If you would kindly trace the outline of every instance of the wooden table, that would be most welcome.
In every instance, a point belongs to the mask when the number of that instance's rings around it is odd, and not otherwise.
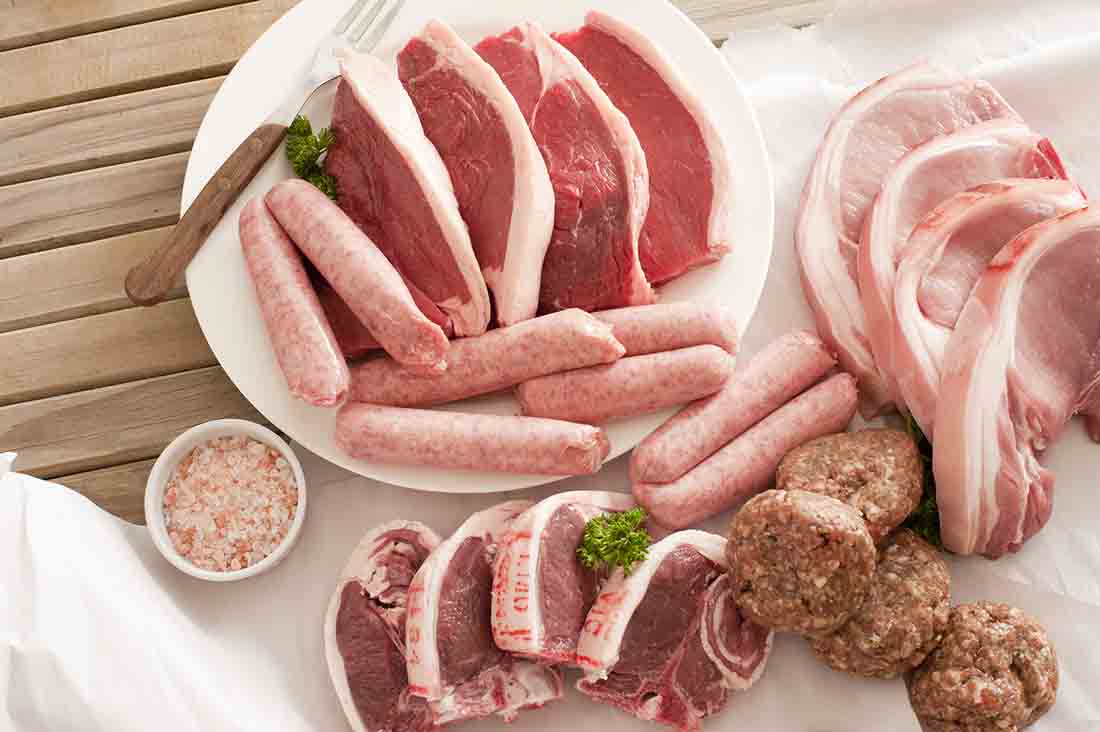
[[[228,380],[203,338],[182,283],[169,301],[151,309],[132,308],[121,289],[125,271],[164,237],[179,215],[180,191],[190,147],[205,110],[235,61],[294,0],[0,0],[0,451],[19,451],[18,470],[66,484],[128,521],[143,522],[142,496],[151,461],[180,431],[206,420],[229,417],[264,420]],[[781,21],[799,25],[819,18],[829,0],[675,0],[718,43],[733,30]]]

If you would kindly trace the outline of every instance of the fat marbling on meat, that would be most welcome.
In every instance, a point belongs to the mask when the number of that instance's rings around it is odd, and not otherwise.
[[[649,173],[650,206],[639,241],[639,255],[646,277],[654,284],[669,280],[688,270],[715,261],[726,254],[732,246],[732,164],[728,150],[701,97],[661,48],[642,32],[600,11],[591,11],[585,15],[585,25],[575,32],[554,34],[554,38],[576,55],[630,122],[644,150]]]
[[[478,52],[498,73],[519,104],[546,162],[555,196],[555,224],[542,269],[540,308],[543,312],[575,307],[589,311],[649,303],[655,298],[638,259],[638,242],[649,206],[649,175],[643,147],[625,115],[617,109],[594,78],[572,53],[531,22],[500,35],[487,38],[475,47]]]
[[[546,166],[517,103],[494,70],[448,26],[435,19],[397,55],[399,75],[418,112],[427,136],[439,151],[454,184],[457,200],[486,282],[494,297],[496,320],[502,325],[511,325],[536,315],[542,266],[554,221],[554,196]]]
[[[933,457],[942,535],[946,548],[960,554],[980,554],[996,557],[1017,549],[1046,524],[1052,509],[1054,475],[1039,463],[1044,450],[1058,437],[1073,413],[1085,412],[1093,439],[1098,438],[1097,404],[1092,400],[1100,371],[1100,208],[1090,207],[1030,227],[998,252],[976,284],[948,343],[936,415]]]
[[[912,233],[898,265],[894,296],[893,375],[906,406],[927,437],[932,440],[945,349],[959,315],[990,259],[1011,239],[1034,224],[1083,207],[1086,199],[1074,184],[1066,180],[1010,179],[985,184],[947,199],[928,214]]]
[[[489,295],[447,170],[438,152],[426,136],[411,99],[401,84],[394,69],[377,58],[345,49],[339,52],[342,77],[335,96],[332,128],[336,139],[326,154],[325,170],[337,179],[339,205],[379,248],[402,275],[420,289],[451,318],[457,336],[470,336],[485,332],[490,318]]]
[[[515,519],[499,545],[494,572],[492,604],[492,628],[496,646],[505,651],[554,663],[575,663],[577,642],[588,612],[597,595],[600,579],[595,571],[583,566],[576,555],[588,521],[604,514],[629,510],[636,504],[629,494],[599,491],[571,491],[544,499]]]
[[[763,672],[771,648],[772,632],[745,619],[737,608],[727,568],[726,539],[706,532],[690,530],[673,533],[650,547],[648,556],[627,575],[619,568],[603,588],[588,615],[578,645],[578,661],[586,676],[577,684],[581,692],[642,719],[655,721],[682,730],[698,730],[703,719],[721,711],[729,699],[729,691],[748,689]]]
[[[326,660],[338,699],[354,732],[427,732],[435,727],[435,720],[428,703],[409,694],[405,654],[405,630],[408,590],[415,573],[440,540],[433,530],[418,522],[394,521],[370,530],[356,547],[343,570],[326,612],[323,630]]]
[[[991,86],[932,64],[920,63],[883,78],[860,92],[839,110],[828,128],[804,188],[795,236],[803,288],[823,339],[838,353],[841,366],[859,380],[864,415],[873,415],[890,402],[889,390],[879,377],[870,348],[856,273],[856,261],[864,220],[889,170],[908,152],[933,137],[949,133],[981,121],[1017,115]]]
[[[894,294],[897,262],[912,232],[928,212],[945,199],[974,186],[1004,178],[1066,178],[1065,169],[1049,141],[1020,122],[1003,118],[970,126],[957,132],[930,140],[904,156],[884,178],[880,192],[865,222],[858,253],[858,281],[867,324],[867,333],[880,377],[895,404],[903,407],[893,372]]]
[[[491,607],[494,557],[497,543],[505,534],[511,522],[532,505],[530,501],[509,501],[474,514],[438,547],[421,566],[409,588],[406,629],[407,669],[411,693],[428,701],[438,724],[496,715],[510,721],[523,709],[539,707],[562,696],[562,678],[556,668],[509,656],[494,645],[491,626]]]

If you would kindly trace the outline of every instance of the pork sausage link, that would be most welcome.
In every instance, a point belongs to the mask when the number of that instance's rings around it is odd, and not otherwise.
[[[440,376],[426,376],[415,374],[390,359],[369,360],[353,368],[351,394],[354,401],[395,406],[423,406],[439,404],[497,391],[546,374],[615,361],[623,354],[623,348],[613,336],[610,327],[583,311],[573,309],[535,318],[477,336],[453,341],[448,356],[448,370]]]
[[[254,198],[244,207],[239,217],[239,232],[242,250],[257,296],[268,334],[280,368],[293,395],[315,406],[330,407],[342,403],[348,393],[350,379],[347,365],[305,270],[299,253],[260,198]]]
[[[686,407],[643,440],[635,449],[631,458],[630,471],[633,482],[668,482],[678,479],[720,448],[822,378],[837,361],[817,335],[798,330],[781,337],[754,356],[743,369],[737,370],[719,393],[710,398]]]
[[[339,207],[312,185],[299,178],[280,182],[270,190],[265,199],[273,214],[318,270],[364,324],[382,347],[394,358],[412,369],[427,373],[438,373],[445,369],[448,341],[442,329],[421,312],[400,275],[378,248]]]
[[[442,468],[553,475],[596,474],[611,448],[606,433],[600,428],[555,420],[524,417],[458,413],[448,411],[422,410],[354,403],[347,403],[338,414],[335,438],[338,446],[352,457],[385,463],[395,463]]]
[[[517,395],[525,415],[560,419],[598,425],[611,419],[639,415],[681,404],[715,393],[721,388],[733,372],[734,358],[717,346],[705,345],[659,353],[623,358],[615,363],[549,375],[525,382],[518,387]]]
[[[635,498],[661,526],[674,530],[688,527],[732,508],[770,485],[781,460],[791,450],[817,437],[843,431],[855,414],[857,398],[856,380],[848,374],[838,374],[799,396],[767,417],[676,481],[668,483],[635,483],[633,487]]]
[[[613,309],[593,313],[596,317],[612,326],[615,337],[622,343],[628,356],[642,355],[708,344],[720,347],[736,356],[738,340],[738,325],[729,309],[717,305],[688,302],[680,302]]]

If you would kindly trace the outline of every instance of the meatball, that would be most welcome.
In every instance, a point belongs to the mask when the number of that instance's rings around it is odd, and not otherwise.
[[[916,509],[922,497],[924,467],[915,440],[905,432],[893,429],[875,429],[826,436],[816,439],[788,453],[778,468],[776,484],[777,489],[798,489],[828,495],[852,506],[861,513],[875,542],[880,543]]]
[[[831,668],[866,677],[893,678],[920,665],[941,640],[950,612],[950,575],[946,562],[936,549],[908,530],[895,535],[881,551],[867,599],[856,613],[834,635],[809,641],[815,654]]]
[[[1059,679],[1058,665],[1054,649],[1045,631],[1037,621],[1018,609],[999,603],[981,602],[952,608],[942,642],[909,679],[909,695],[914,712],[926,732],[1011,732],[1025,728],[1043,716],[1054,705]]]
[[[771,490],[760,494],[746,503],[732,521],[727,549],[738,604],[747,617],[765,627],[813,636],[827,635],[838,629],[862,604],[870,585],[876,558],[875,546],[864,522],[856,510],[831,497],[809,492]]]

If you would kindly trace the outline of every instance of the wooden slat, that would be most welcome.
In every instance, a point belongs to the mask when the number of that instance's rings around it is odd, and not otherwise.
[[[236,389],[221,369],[215,367],[40,400],[0,408],[0,444],[7,450],[19,452],[16,469],[39,477],[52,478],[153,458],[182,431],[205,421],[224,418],[240,418],[261,422],[265,421]]]
[[[0,258],[41,251],[61,246],[173,224],[178,220],[180,193],[189,153],[178,153],[161,157],[0,187]]]
[[[82,494],[98,506],[126,521],[140,525],[145,525],[144,506],[144,495],[147,479],[155,460],[145,460],[92,471],[59,477],[54,480]]]
[[[0,333],[125,309],[133,306],[123,288],[125,273],[164,240],[171,228],[161,228],[7,259],[0,263]],[[167,299],[177,299],[187,294],[182,280]]]
[[[0,119],[0,186],[189,150],[205,112],[224,77],[208,79],[44,110]]]
[[[743,30],[777,24],[800,26],[819,21],[834,5],[836,0],[673,0],[676,5],[698,24],[713,40],[723,40],[736,30]]]
[[[243,53],[296,0],[259,0],[251,3],[197,13],[0,52],[0,116],[14,114],[118,94],[225,74]]]
[[[0,14],[0,51],[85,34],[246,2],[248,0],[34,0],[10,5],[11,9]]]
[[[135,308],[23,330],[0,334],[0,375],[0,405],[8,404],[209,366],[217,362],[201,332],[189,300],[177,300],[149,308]]]

